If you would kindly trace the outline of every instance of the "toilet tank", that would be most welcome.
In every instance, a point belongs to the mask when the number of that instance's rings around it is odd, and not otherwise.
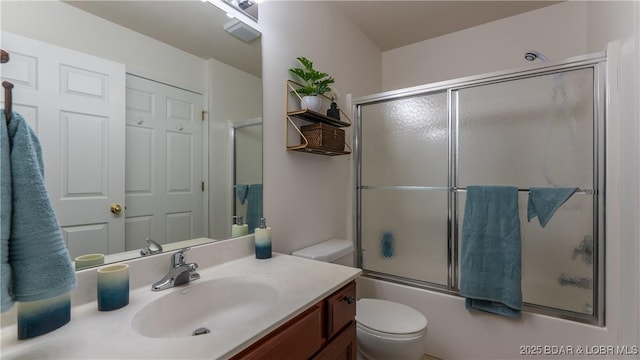
[[[349,266],[353,266],[353,253],[354,249],[352,241],[337,239],[331,239],[294,251],[291,255],[325,262],[329,262]]]

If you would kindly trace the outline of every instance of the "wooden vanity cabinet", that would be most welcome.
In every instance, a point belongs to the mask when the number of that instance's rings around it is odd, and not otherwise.
[[[273,359],[307,359],[321,347],[322,341],[321,333],[322,323],[322,314],[321,307],[318,303],[311,308],[267,335],[232,359],[241,359],[245,360],[254,359],[268,360]]]
[[[311,358],[314,360],[356,360],[357,355],[356,340],[356,325],[355,321],[353,321],[335,337],[330,341],[317,353]]]
[[[267,335],[231,359],[290,360],[304,359],[325,360],[356,360],[356,335],[355,312],[356,308],[355,293],[355,282],[351,282],[293,319]]]

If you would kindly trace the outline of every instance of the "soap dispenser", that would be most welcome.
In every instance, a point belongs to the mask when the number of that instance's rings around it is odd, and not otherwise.
[[[236,223],[232,225],[232,229],[231,234],[232,237],[236,237],[243,236],[248,234],[248,224],[246,224],[245,225],[242,214],[237,216],[233,216],[233,217],[236,221]]]
[[[267,259],[272,257],[271,232],[271,228],[266,226],[266,220],[263,216],[260,219],[260,227],[255,229],[255,254],[257,259]]]

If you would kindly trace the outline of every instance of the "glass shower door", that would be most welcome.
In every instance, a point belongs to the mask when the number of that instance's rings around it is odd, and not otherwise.
[[[457,91],[458,106],[457,111],[457,187],[464,188],[471,185],[508,185],[519,187],[519,209],[522,239],[522,289],[524,302],[590,315],[594,313],[597,274],[594,270],[594,241],[597,237],[596,195],[597,181],[594,169],[596,149],[594,106],[594,68],[576,70],[465,88]],[[576,187],[581,189],[559,208],[545,228],[541,227],[537,218],[527,221],[528,190],[532,187]],[[462,227],[466,193],[460,192],[457,197],[458,235]]]
[[[599,53],[535,68],[487,74],[386,92],[356,100],[355,144],[356,168],[356,202],[355,231],[358,248],[358,264],[367,276],[415,287],[459,295],[460,280],[471,273],[461,274],[461,247],[467,248],[462,235],[468,186],[510,185],[518,189],[521,250],[521,286],[525,310],[592,324],[604,325],[605,162],[605,104],[606,60],[603,54]],[[546,195],[560,188],[578,189],[561,204],[543,228],[537,217],[528,222],[528,202],[531,188],[541,188]],[[465,253],[465,265],[477,260],[499,265],[496,260]],[[482,249],[488,252],[504,243],[498,243]]]
[[[362,106],[360,146],[360,205],[361,222],[359,231],[362,251],[362,266],[365,270],[443,286],[448,286],[448,193],[449,169],[448,163],[449,133],[446,91],[424,95],[381,102]]]

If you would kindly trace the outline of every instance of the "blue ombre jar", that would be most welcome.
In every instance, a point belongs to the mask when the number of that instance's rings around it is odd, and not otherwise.
[[[97,290],[97,296],[98,310],[103,311],[109,311],[118,309],[128,305],[130,288],[129,281],[129,266],[126,264],[116,264],[103,267],[98,269]]]

